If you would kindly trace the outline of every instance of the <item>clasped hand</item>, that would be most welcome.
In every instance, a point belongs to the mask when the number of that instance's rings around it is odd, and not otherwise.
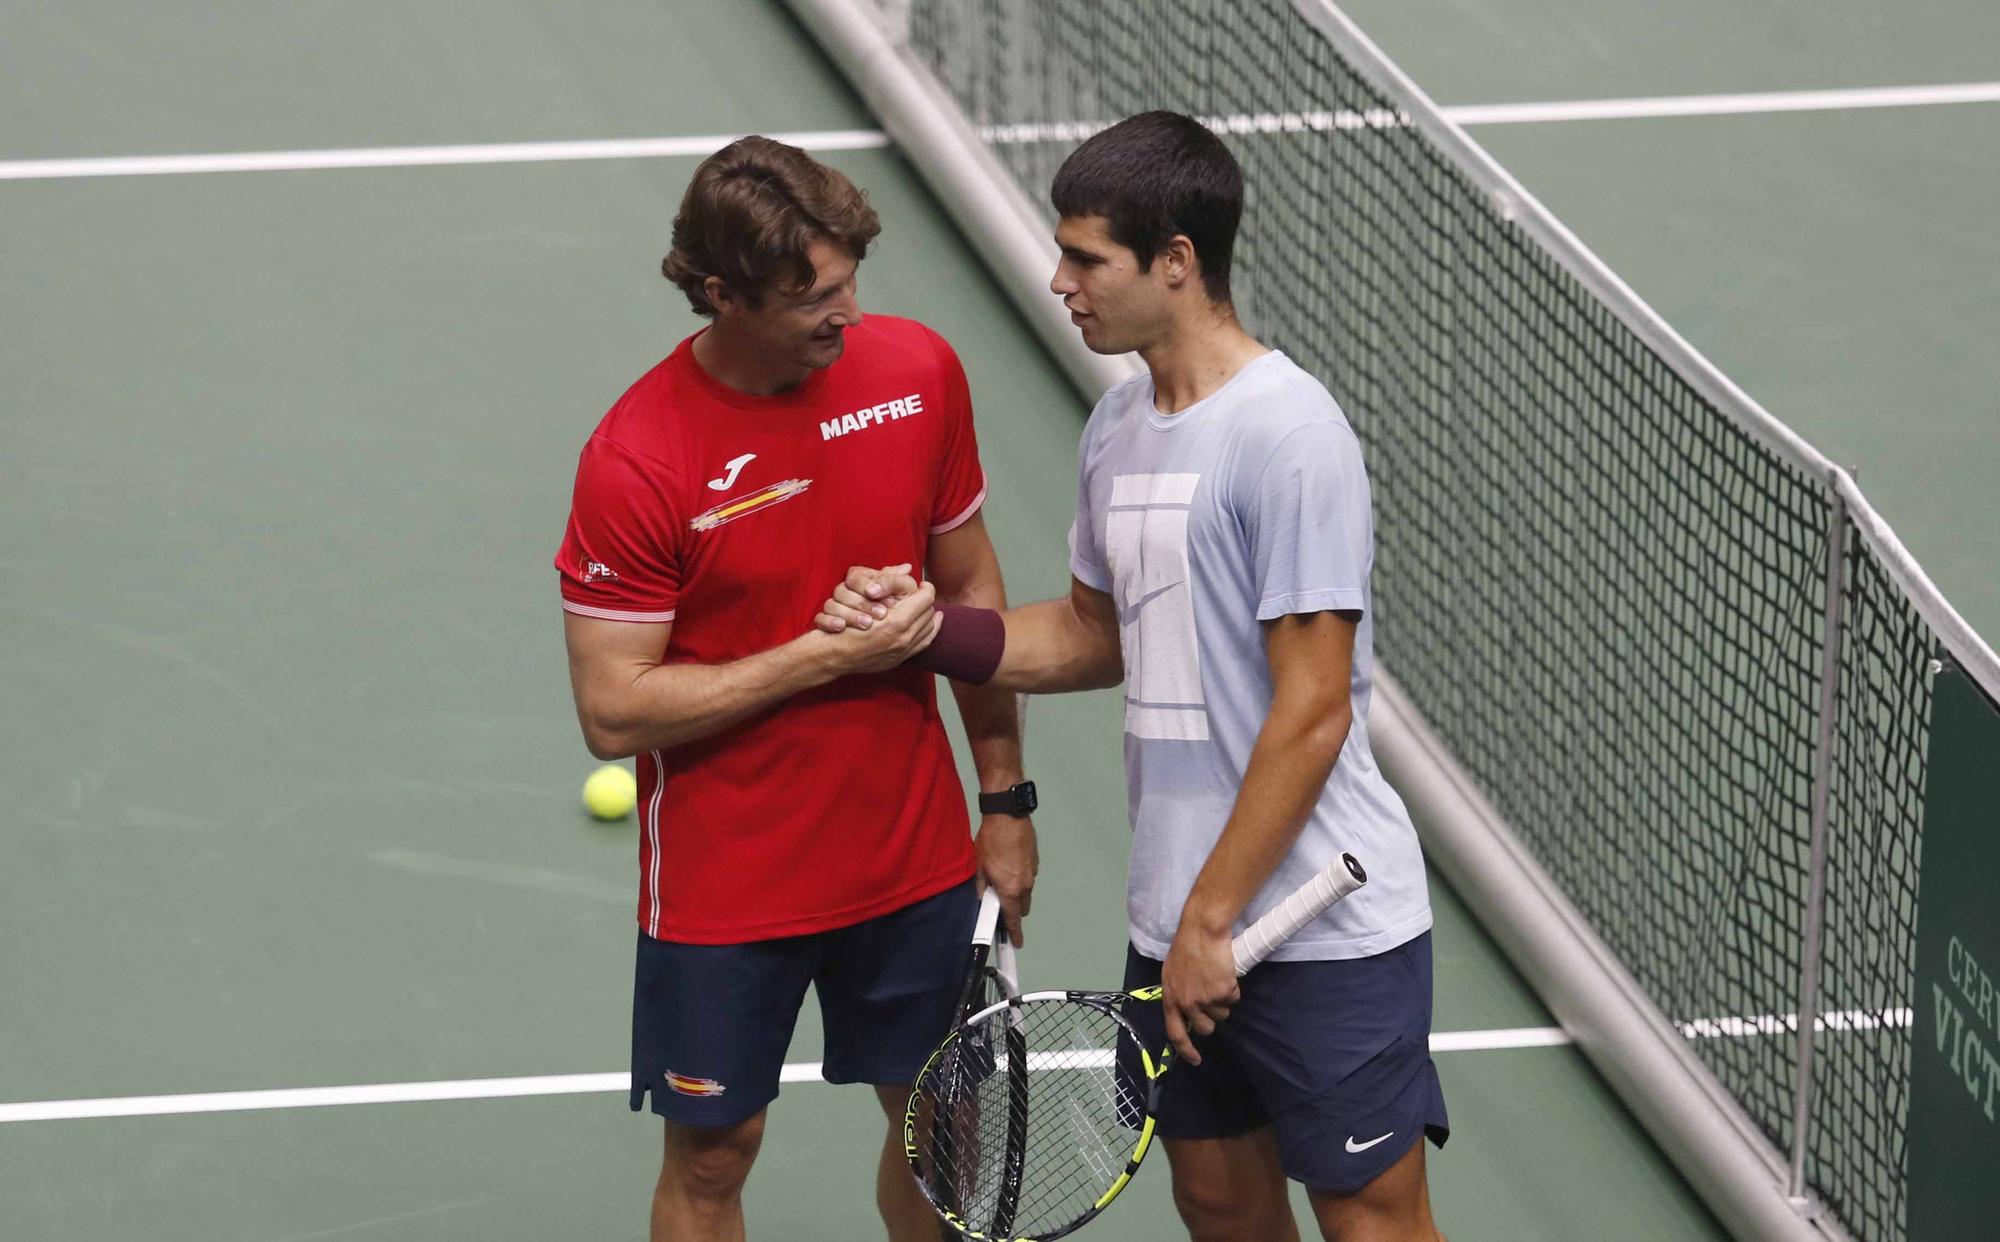
[[[815,621],[816,628],[831,635],[852,630],[869,631],[887,622],[898,606],[912,600],[921,591],[935,593],[931,584],[919,584],[912,575],[910,563],[876,569],[859,566],[851,567],[845,579],[822,604]]]
[[[935,586],[914,581],[910,563],[878,569],[854,567],[823,605],[814,622],[817,631],[840,639],[833,647],[841,673],[848,674],[880,672],[900,665],[929,648],[943,622],[935,607]]]

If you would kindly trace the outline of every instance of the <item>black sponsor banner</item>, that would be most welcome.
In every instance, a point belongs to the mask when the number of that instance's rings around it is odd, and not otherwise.
[[[1935,681],[1917,923],[1917,959],[1909,1132],[1909,1236],[1916,1241],[2000,1237],[2000,913],[2000,712],[1961,671],[1947,663]]]

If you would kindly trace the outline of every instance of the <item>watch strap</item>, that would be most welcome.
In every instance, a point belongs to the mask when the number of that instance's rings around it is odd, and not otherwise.
[[[1038,800],[1035,784],[1031,781],[1022,781],[1003,791],[979,794],[978,802],[981,813],[988,815],[998,814],[1025,817],[1037,810]]]

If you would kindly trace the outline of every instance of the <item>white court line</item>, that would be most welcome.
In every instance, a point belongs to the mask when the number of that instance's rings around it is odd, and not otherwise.
[[[627,1072],[608,1073],[402,1083],[133,1097],[43,1101],[0,1104],[0,1123],[274,1110],[362,1104],[439,1101],[628,1092],[631,1078]],[[1569,1042],[1565,1033],[1552,1027],[1511,1030],[1440,1032],[1431,1037],[1432,1050],[1444,1052],[1544,1046]],[[823,1081],[820,1062],[786,1063],[781,1072],[782,1083]]]
[[[1448,106],[1441,109],[1449,118],[1464,126],[1663,117],[1707,116],[2000,102],[2000,82],[1920,86],[1651,97],[1587,101]]]
[[[441,1081],[154,1096],[43,1101],[0,1104],[0,1123],[269,1110],[351,1105],[627,1092],[631,1083],[627,1072]],[[1443,1053],[1563,1046],[1574,1042],[1563,1029],[1552,1027],[1434,1032],[1429,1039],[1432,1052]],[[1688,1038],[1727,1038],[1791,1033],[1797,1024],[1795,1014],[1698,1019],[1678,1024]],[[1911,1009],[1893,1009],[1879,1012],[1858,1010],[1831,1011],[1820,1015],[1815,1024],[1818,1030],[1853,1031],[1908,1027],[1913,1019]],[[787,1063],[780,1072],[782,1082],[822,1081],[820,1062]]]
[[[696,156],[708,154],[740,135],[712,135],[671,138],[593,140],[0,161],[0,180],[48,180],[120,176],[486,164]],[[1771,113],[2000,102],[2000,82],[1940,85],[1445,106],[1442,113],[1464,126]],[[1384,109],[1362,112],[1261,113],[1202,118],[1215,128],[1238,134],[1392,127],[1402,120]],[[1110,122],[1074,121],[988,127],[980,131],[985,140],[1003,145],[1036,141],[1081,141]],[[770,136],[813,151],[877,149],[891,145],[888,136],[877,129],[778,133]]]
[[[1872,88],[1441,106],[1438,111],[1461,126],[1776,113],[2000,102],[2000,81],[1913,87]],[[1198,119],[1213,129],[1230,134],[1313,132],[1395,128],[1408,123],[1406,116],[1388,109],[1369,109],[1204,116]],[[1109,122],[1080,120],[991,126],[980,129],[981,138],[998,145],[1056,141],[1081,141],[1108,126]]]
[[[1798,1023],[1796,1014],[1752,1015],[1699,1019],[1677,1023],[1679,1030],[1689,1038],[1722,1038],[1796,1033]],[[1818,1015],[1814,1023],[1815,1031],[1855,1031],[1909,1027],[1913,1021],[1913,1010],[1905,1008],[1878,1011],[1853,1010],[1831,1011]]]
[[[1444,1032],[1433,1032],[1429,1039],[1431,1052],[1482,1051],[1569,1045],[1573,1041],[1567,1032],[1558,1027],[1542,1027]]]
[[[188,1114],[302,1108],[339,1105],[456,1100],[628,1091],[630,1073],[610,1073],[420,1082],[349,1086],[34,1102],[0,1105],[0,1122],[31,1121]]]
[[[152,156],[0,161],[0,181],[203,173],[310,170],[705,156],[742,135],[711,135],[670,138],[594,140],[306,150]],[[875,130],[842,130],[770,134],[772,138],[811,150],[831,151],[883,148],[890,144],[886,134]]]
[[[619,1093],[629,1091],[629,1073],[609,1073],[421,1082],[134,1097],[40,1101],[0,1104],[0,1123],[273,1110],[346,1105]],[[1432,1052],[1443,1053],[1563,1046],[1574,1042],[1563,1029],[1552,1027],[1434,1032],[1429,1039]],[[1734,1038],[1792,1033],[1797,1023],[1794,1014],[1697,1019],[1677,1024],[1687,1038]],[[1853,1031],[1909,1027],[1914,1017],[1909,1008],[1881,1011],[1847,1010],[1822,1013],[1814,1024],[1818,1030]],[[822,1081],[821,1062],[786,1063],[781,1072],[781,1082]]]

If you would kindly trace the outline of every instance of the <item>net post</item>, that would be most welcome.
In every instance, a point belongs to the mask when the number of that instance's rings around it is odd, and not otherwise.
[[[1850,517],[1836,474],[1830,473],[1825,579],[1824,624],[1808,861],[1808,886],[1802,922],[1801,968],[1795,1020],[1797,1044],[1793,1123],[1789,1168],[1788,1197],[1796,1208],[1809,1213],[1812,1207],[1806,1190],[1805,1165],[1812,1118],[1813,1071],[1824,935],[1830,799],[1845,618],[1843,604],[1845,560]]]

